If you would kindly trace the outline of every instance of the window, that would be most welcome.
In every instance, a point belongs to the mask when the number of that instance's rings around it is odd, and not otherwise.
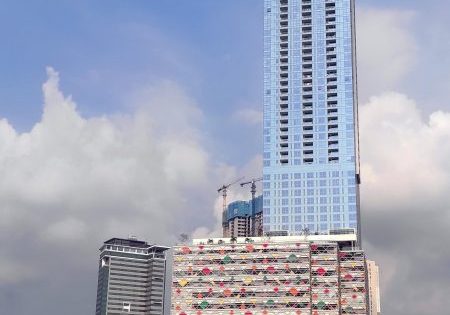
[[[131,312],[131,303],[127,302],[123,302],[122,312],[129,313]]]

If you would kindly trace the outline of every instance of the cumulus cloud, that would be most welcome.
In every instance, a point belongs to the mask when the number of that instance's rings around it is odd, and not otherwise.
[[[357,46],[359,90],[361,100],[365,101],[371,96],[387,90],[392,90],[398,88],[402,80],[410,73],[418,58],[417,54],[418,50],[417,44],[411,29],[411,26],[415,19],[415,12],[411,11],[384,9],[380,9],[365,7],[358,7],[356,24],[357,32]]]
[[[450,112],[436,111],[424,118],[415,101],[402,94],[396,93],[386,93],[376,97],[372,97],[368,103],[360,108],[362,167],[362,200],[364,244],[370,258],[374,258],[380,265],[381,277],[383,312],[400,315],[429,313],[430,310],[437,313],[446,313],[447,307],[444,297],[450,294],[448,283],[450,260],[450,248],[444,244],[450,237],[450,163],[448,157],[450,153]]]
[[[238,109],[233,115],[233,118],[235,121],[249,125],[262,125],[263,115],[261,111],[259,110],[248,108]]]
[[[165,82],[142,91],[133,96],[132,114],[85,118],[77,110],[76,104],[71,97],[64,96],[59,87],[59,75],[49,67],[47,81],[43,86],[44,102],[42,118],[29,132],[18,133],[5,118],[0,120],[0,217],[0,246],[2,253],[0,264],[0,313],[29,314],[59,313],[64,302],[65,314],[89,314],[95,307],[97,249],[105,239],[116,236],[125,237],[132,234],[144,239],[170,245],[180,233],[192,233],[197,227],[215,225],[213,210],[216,195],[213,189],[224,178],[232,176],[232,168],[213,162],[203,142],[201,130],[203,115],[195,102],[174,82]],[[42,293],[42,299],[32,298]],[[47,303],[50,299],[62,303]]]

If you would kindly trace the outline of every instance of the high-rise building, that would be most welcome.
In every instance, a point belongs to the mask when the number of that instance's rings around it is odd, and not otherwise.
[[[263,165],[264,231],[286,230],[292,235],[297,235],[307,228],[310,232],[326,233],[331,229],[355,229],[359,236],[359,181],[358,126],[356,84],[354,10],[354,0],[265,0],[264,14],[264,92]]]
[[[371,315],[380,315],[381,313],[380,293],[379,282],[379,268],[374,261],[368,260],[366,262],[367,268],[366,266],[368,278],[369,300],[369,307]]]
[[[245,201],[236,201],[229,204],[226,211],[223,216],[223,220],[222,224],[223,228],[223,237],[241,237],[260,236],[263,234],[262,225],[262,196],[257,196],[255,200]]]
[[[174,255],[171,301],[172,315],[300,315],[304,314],[321,315],[356,314],[367,315],[367,288],[364,252],[356,247],[357,238],[355,234],[339,235],[322,235],[275,237],[239,238],[233,243],[229,238],[219,239],[196,239],[192,244],[175,246]]]
[[[164,302],[166,266],[166,260],[165,253],[169,248],[164,246],[150,245],[145,242],[134,239],[128,239],[112,238],[104,243],[100,250],[96,311],[96,315],[121,315],[125,314],[142,315],[162,315],[164,308]]]

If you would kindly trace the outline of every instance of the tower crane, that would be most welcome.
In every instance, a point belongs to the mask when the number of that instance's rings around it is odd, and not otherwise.
[[[252,201],[252,217],[254,221],[255,214],[256,202],[255,198],[256,192],[256,183],[262,180],[263,178],[261,177],[259,178],[254,178],[247,182],[244,182],[239,185],[242,187],[243,187],[247,185],[250,185],[251,189]],[[253,221],[252,228],[252,236],[255,236],[255,224]]]
[[[227,200],[226,202],[227,196],[227,192],[229,187],[244,179],[246,177],[242,177],[226,185],[222,185],[217,191],[218,193],[222,193],[223,199],[223,215],[225,215],[227,208]]]

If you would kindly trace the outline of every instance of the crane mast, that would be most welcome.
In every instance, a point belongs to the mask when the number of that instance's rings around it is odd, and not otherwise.
[[[256,202],[256,198],[255,200],[256,194],[256,183],[262,180],[263,178],[261,177],[259,178],[254,178],[247,182],[244,182],[239,185],[242,187],[243,187],[247,185],[250,185],[251,189],[252,201],[252,218],[251,231],[252,236],[256,236],[255,233],[255,220]]]
[[[227,204],[227,196],[228,188],[233,185],[244,179],[246,177],[242,177],[228,184],[224,185],[222,185],[217,191],[218,193],[222,193],[223,200],[222,209],[222,222],[224,226],[226,220]]]

